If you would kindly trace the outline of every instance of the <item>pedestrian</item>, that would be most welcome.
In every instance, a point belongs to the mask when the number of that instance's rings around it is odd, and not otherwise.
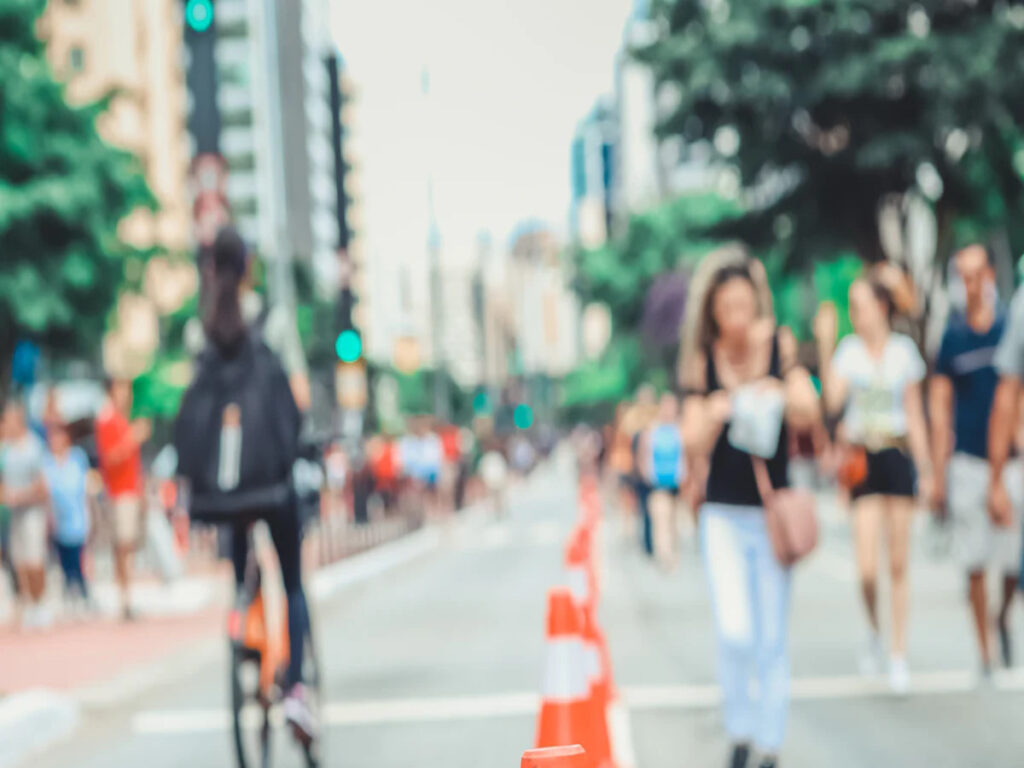
[[[508,465],[497,439],[491,438],[483,449],[483,453],[480,462],[480,474],[491,501],[495,517],[500,519],[504,517],[506,506],[506,491],[508,483]]]
[[[988,432],[989,486],[987,496],[989,514],[996,525],[1005,526],[1013,520],[1015,506],[1011,488],[1021,482],[1020,469],[1007,470],[1021,422],[1021,401],[1024,378],[1024,285],[1017,289],[1008,313],[1004,331],[995,355],[994,362],[999,378],[994,397]],[[1024,568],[1021,568],[1022,577],[1024,581]]]
[[[90,525],[86,484],[89,467],[88,458],[81,448],[73,445],[67,424],[61,420],[49,419],[47,426],[48,453],[43,462],[43,469],[50,501],[54,542],[65,581],[65,596],[69,612],[83,615],[88,607],[89,593],[82,566],[83,550],[88,537]]]
[[[781,356],[766,278],[761,265],[729,250],[707,256],[694,278],[693,336],[684,342],[681,376],[686,395],[683,407],[683,439],[689,466],[706,469],[702,477],[699,530],[717,637],[718,664],[726,731],[732,743],[729,768],[746,768],[756,750],[761,768],[775,768],[782,747],[789,703],[790,666],[787,643],[791,572],[777,560],[769,535],[751,454],[732,445],[733,399],[742,391],[772,392],[795,415],[802,403],[816,401],[808,375]],[[768,434],[773,455],[765,461],[772,486],[780,489],[788,484],[787,430],[781,402],[773,423],[758,424],[759,433]],[[756,678],[757,696],[751,691]]]
[[[43,603],[46,588],[47,530],[46,502],[47,494],[43,470],[45,447],[37,435],[28,428],[24,408],[20,402],[10,399],[3,409],[3,456],[2,467],[3,502],[10,510],[10,552],[17,576],[19,592],[22,598],[21,623],[24,629],[40,629],[49,625],[51,618]]]
[[[873,675],[886,669],[878,610],[878,570],[880,534],[884,533],[889,557],[888,567],[891,590],[891,638],[888,668],[890,689],[901,694],[909,687],[909,669],[907,661],[907,622],[909,598],[908,559],[912,518],[915,506],[915,467],[917,491],[926,499],[932,483],[927,431],[921,390],[926,367],[915,343],[909,337],[892,331],[892,322],[897,314],[895,275],[877,271],[852,283],[849,293],[850,315],[854,332],[835,346],[835,332],[820,334],[819,342],[826,407],[831,415],[842,415],[840,434],[844,459],[865,469],[850,481],[855,550],[862,596],[869,624],[868,643],[860,661],[862,674]]]
[[[381,501],[385,514],[391,514],[399,509],[399,479],[400,469],[399,450],[395,441],[387,433],[368,439],[366,446],[366,461],[370,471],[373,491]]]
[[[968,578],[970,604],[979,645],[983,677],[990,677],[992,661],[985,570],[991,566],[1002,576],[1002,592],[996,622],[1002,662],[1006,667],[1012,666],[1012,648],[1008,618],[1021,568],[1021,514],[1024,501],[1024,478],[1020,461],[1008,462],[1002,474],[1013,503],[1011,519],[995,521],[988,515],[988,428],[998,377],[994,364],[995,352],[1005,330],[1006,320],[997,303],[994,266],[985,246],[971,245],[957,253],[954,262],[963,287],[966,302],[964,312],[954,314],[948,322],[939,351],[929,396],[936,481],[932,490],[932,509],[943,515],[947,509],[953,520],[955,550]]]
[[[446,424],[438,427],[437,434],[440,441],[442,450],[442,460],[440,478],[440,488],[441,506],[447,513],[457,510],[456,497],[456,487],[458,480],[462,451],[460,443],[461,437],[459,429],[455,424]]]
[[[610,448],[607,453],[607,463],[605,469],[605,481],[614,493],[623,535],[631,538],[636,527],[636,502],[631,479],[633,468],[632,445],[632,436],[628,429],[631,403],[623,400],[616,408],[613,420],[608,426]]]
[[[414,496],[420,511],[430,516],[435,515],[439,509],[438,488],[440,477],[443,452],[440,439],[430,428],[428,417],[419,417],[413,420],[411,433],[402,438],[400,445],[400,460],[402,469],[411,481]]]
[[[643,435],[643,470],[651,489],[649,500],[649,514],[653,531],[653,545],[656,561],[666,571],[672,570],[677,564],[679,531],[677,518],[681,493],[685,476],[685,460],[680,422],[679,404],[674,394],[667,392],[660,397],[657,416],[654,422]]]
[[[650,507],[651,486],[648,475],[642,469],[642,446],[643,436],[653,422],[656,409],[654,388],[645,384],[637,390],[634,406],[630,411],[627,428],[630,434],[631,464],[632,468],[631,477],[639,515],[641,520],[641,542],[644,553],[649,557],[654,557],[654,538]]]
[[[121,594],[122,615],[125,620],[132,620],[134,616],[131,600],[131,586],[134,554],[140,542],[143,530],[143,500],[144,486],[141,455],[141,447],[151,436],[151,423],[145,419],[130,421],[132,398],[132,386],[130,381],[123,379],[110,379],[106,385],[107,397],[96,419],[95,430],[97,450],[113,524],[115,571]]]

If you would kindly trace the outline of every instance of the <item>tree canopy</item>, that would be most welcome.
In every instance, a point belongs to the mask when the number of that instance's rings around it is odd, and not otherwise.
[[[975,234],[1003,226],[1018,240],[1024,166],[1024,56],[1024,4],[989,0],[657,0],[652,7],[653,42],[636,54],[653,68],[666,109],[658,129],[660,138],[713,147],[717,163],[736,176],[745,211],[714,229],[717,234],[741,238],[755,248],[782,246],[794,268],[820,257],[852,248],[868,262],[884,258],[877,221],[879,208],[888,197],[916,189],[933,203],[939,227],[938,248],[948,247],[958,221],[971,223]]]
[[[96,132],[96,118],[106,109],[109,99],[76,108],[66,103],[64,86],[56,80],[46,60],[44,46],[34,32],[46,0],[6,0],[0,4],[0,389],[7,376],[14,344],[23,337],[35,340],[54,353],[95,354],[123,277],[125,260],[143,254],[119,239],[118,226],[124,217],[139,206],[154,206],[139,163],[131,154],[107,145]]]

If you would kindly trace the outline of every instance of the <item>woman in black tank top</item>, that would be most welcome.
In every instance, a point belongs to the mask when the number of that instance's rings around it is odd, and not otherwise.
[[[755,478],[750,455],[732,446],[728,438],[729,421],[723,424],[710,456],[705,496],[705,502],[755,507],[760,507],[762,502]],[[779,488],[788,486],[788,438],[786,425],[782,424],[777,449],[773,457],[766,462],[773,487]],[[706,351],[706,394],[728,391],[719,380],[714,358],[714,351],[710,346]],[[772,336],[771,341],[771,355],[767,377],[782,383],[782,367],[777,336]]]
[[[753,750],[760,754],[760,768],[775,768],[782,743],[788,706],[789,670],[787,635],[790,572],[777,561],[770,541],[750,455],[732,445],[729,438],[733,394],[738,388],[752,384],[776,386],[785,394],[787,419],[797,415],[813,422],[818,416],[817,397],[807,374],[781,355],[763,268],[757,261],[733,258],[726,264],[712,256],[703,263],[693,283],[697,313],[687,330],[696,337],[684,352],[682,375],[687,396],[684,403],[683,430],[687,456],[693,477],[707,476],[700,513],[701,544],[710,589],[718,644],[719,673],[726,729],[732,743],[731,768],[748,768]],[[788,486],[788,427],[781,425],[774,455],[766,461],[773,487]],[[760,700],[751,701],[751,673],[756,674]]]

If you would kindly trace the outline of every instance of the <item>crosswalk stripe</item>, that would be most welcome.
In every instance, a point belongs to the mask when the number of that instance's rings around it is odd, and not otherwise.
[[[540,698],[536,693],[522,691],[485,695],[370,700],[327,703],[322,712],[324,725],[337,727],[419,723],[455,722],[512,717],[532,716],[539,710]],[[704,710],[716,707],[720,700],[720,690],[715,684],[698,685],[667,685],[627,686],[622,689],[624,702],[631,713],[664,710]],[[225,731],[230,725],[229,711],[222,709],[183,709],[179,710],[154,710],[137,713],[132,720],[133,731],[143,735],[161,735]],[[796,678],[791,683],[792,700],[797,701],[849,700],[890,696],[884,679],[852,676]],[[913,676],[908,694],[910,698],[965,693],[976,688],[976,676],[966,669],[919,673]],[[992,685],[995,690],[1006,692],[1024,692],[1024,671],[996,674]]]

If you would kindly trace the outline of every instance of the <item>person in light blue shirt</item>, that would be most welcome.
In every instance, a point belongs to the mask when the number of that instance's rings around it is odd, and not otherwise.
[[[65,579],[67,595],[72,599],[76,594],[85,603],[88,599],[88,590],[82,566],[82,552],[88,537],[90,526],[86,485],[86,479],[89,466],[87,455],[81,448],[73,445],[66,424],[59,421],[48,423],[47,436],[49,451],[43,462],[43,472],[48,490],[54,531],[54,540]]]
[[[681,432],[678,400],[672,393],[665,393],[660,400],[657,418],[646,435],[645,444],[646,475],[652,491],[649,503],[653,529],[653,541],[656,560],[666,570],[672,570],[676,564],[679,533],[678,522],[680,489],[685,479],[685,459]]]

